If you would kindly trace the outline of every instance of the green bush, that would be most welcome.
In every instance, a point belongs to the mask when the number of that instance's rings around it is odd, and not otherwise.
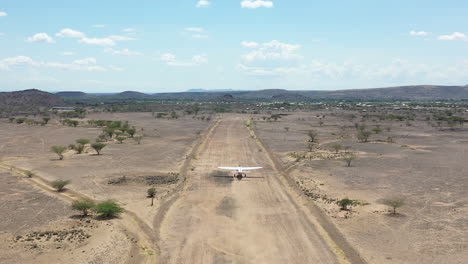
[[[84,198],[83,199],[77,200],[72,203],[72,209],[74,210],[81,211],[83,216],[87,216],[90,209],[94,208],[95,204],[93,200]]]
[[[67,185],[71,182],[68,180],[58,180],[51,182],[51,186],[57,190],[59,192],[63,191],[66,185]]]
[[[64,157],[63,154],[67,149],[67,147],[58,145],[51,147],[51,151],[57,154],[58,155],[60,160],[63,160]]]
[[[94,210],[103,218],[111,218],[116,216],[123,212],[123,208],[115,202],[111,200],[107,200],[99,203],[95,206]]]
[[[99,156],[101,151],[106,145],[106,144],[98,142],[91,144],[91,147],[96,151]]]
[[[150,199],[151,198],[155,197],[156,193],[156,190],[153,186],[151,189],[150,187],[147,191],[147,195]]]
[[[348,206],[352,205],[354,202],[354,201],[348,198],[343,198],[345,199],[342,199],[337,202],[339,206],[340,206],[342,210],[348,210]]]

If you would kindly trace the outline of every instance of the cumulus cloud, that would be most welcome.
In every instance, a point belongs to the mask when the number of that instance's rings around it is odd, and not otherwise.
[[[64,51],[66,52],[61,52],[61,55],[66,56],[70,56],[75,54],[76,53],[72,52]]]
[[[66,29],[63,29],[59,32],[55,34],[56,36],[61,37],[79,38],[84,38],[85,36],[86,35],[82,32],[74,30],[69,28],[64,28]]]
[[[169,66],[174,66],[187,67],[196,66],[207,63],[208,62],[207,55],[205,54],[193,55],[191,61],[178,61],[175,55],[171,53],[165,53],[160,56],[160,60],[167,64]]]
[[[423,31],[417,31],[413,30],[408,33],[412,36],[427,36],[428,34],[427,32]]]
[[[131,37],[118,35],[112,35],[108,37],[111,39],[117,41],[123,41],[136,40],[136,39]]]
[[[104,28],[107,26],[103,24],[95,24],[97,25],[93,25],[92,27],[97,28]]]
[[[249,48],[254,48],[254,49],[241,57],[246,62],[262,61],[271,60],[290,60],[299,59],[303,57],[296,53],[301,47],[301,45],[295,44],[284,43],[276,40],[272,40],[272,41],[260,44],[255,42],[249,42],[245,41],[240,44],[243,46]]]
[[[463,33],[457,32],[455,32],[449,35],[442,35],[437,38],[440,40],[457,40],[468,41],[468,36]]]
[[[106,51],[104,52],[116,55],[133,56],[138,56],[142,55],[142,53],[137,51],[133,51],[125,48],[125,49],[118,50],[116,49],[108,48],[104,50]]]
[[[28,42],[37,43],[53,43],[55,42],[48,34],[44,33],[38,33],[28,38],[27,39],[26,41]]]
[[[27,56],[17,56],[15,57],[11,57],[0,60],[0,69],[5,70],[11,70],[12,67],[17,66],[25,66],[40,67],[53,68],[65,70],[78,71],[106,71],[107,69],[103,67],[95,64],[97,63],[96,58],[87,58],[75,60],[70,63],[54,62],[50,62],[36,61],[31,58]]]
[[[201,8],[208,7],[212,4],[207,0],[199,0],[196,5],[197,8]]]
[[[468,61],[450,64],[451,65],[421,63],[408,61],[399,59],[388,62],[384,62],[377,64],[361,64],[348,61],[340,62],[331,62],[316,60],[291,67],[284,66],[274,67],[261,67],[239,64],[236,69],[249,76],[279,78],[283,80],[300,80],[303,82],[314,84],[319,83],[325,86],[348,85],[352,83],[363,85],[388,86],[415,83],[438,83],[455,84],[466,83],[466,76],[468,76]]]
[[[0,17],[4,17],[8,15],[6,12],[2,11],[0,11]]]
[[[116,45],[113,39],[109,38],[88,38],[86,37],[79,40],[80,43],[91,45],[106,46],[114,46]]]
[[[256,0],[245,0],[241,1],[241,7],[244,8],[248,8],[253,9],[263,7],[268,8],[272,8],[274,5],[272,1]]]

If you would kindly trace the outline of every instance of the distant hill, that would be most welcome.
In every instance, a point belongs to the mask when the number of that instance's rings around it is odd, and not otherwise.
[[[61,92],[54,95],[36,90],[31,90],[9,93],[0,93],[0,107],[23,105],[34,106],[36,105],[47,106],[63,105],[63,99],[71,100],[77,103],[88,101],[99,102],[115,102],[133,100],[144,100],[148,101],[157,100],[198,101],[302,101],[306,102],[309,101],[341,99],[356,100],[429,100],[457,100],[468,99],[468,86],[447,86],[425,85],[419,85],[417,86],[407,86],[380,88],[359,89],[337,90],[333,91],[313,90],[296,90],[270,89],[254,91],[247,91],[213,90],[190,92],[166,93],[147,94],[134,91],[128,91],[120,93],[94,94],[88,94],[81,92]]]
[[[420,85],[416,86],[410,86],[390,87],[384,88],[362,89],[327,91],[317,93],[317,91],[307,91],[303,93],[310,97],[318,97],[342,99],[370,99],[374,100],[379,99],[391,99],[396,100],[400,99],[411,100],[429,100],[452,99],[460,100],[461,99],[468,99],[468,86],[446,86],[424,85]]]
[[[122,99],[138,99],[152,97],[149,95],[144,93],[133,91],[126,91],[119,93],[110,96],[112,97]]]
[[[65,92],[60,92],[54,93],[57,95],[63,98],[87,98],[91,96],[83,92],[77,91],[63,91]]]
[[[21,91],[11,92],[0,92],[0,108],[17,109],[28,109],[42,107],[65,106],[66,104],[62,98],[54,94],[34,89]]]
[[[186,91],[184,91],[189,93],[198,92],[223,92],[234,91],[231,89],[211,89],[213,90],[205,89],[190,89]]]

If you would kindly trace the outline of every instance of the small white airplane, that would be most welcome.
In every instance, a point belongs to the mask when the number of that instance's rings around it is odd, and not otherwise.
[[[234,172],[233,177],[239,179],[237,180],[241,180],[243,177],[247,177],[246,173],[252,170],[261,169],[264,167],[218,167],[219,169],[230,170]]]

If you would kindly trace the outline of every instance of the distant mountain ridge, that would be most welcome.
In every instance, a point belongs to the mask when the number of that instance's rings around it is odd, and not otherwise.
[[[332,91],[310,90],[303,91],[299,90],[270,89],[254,91],[228,91],[220,90],[216,91],[196,92],[160,93],[150,94],[133,91],[127,91],[119,93],[99,94],[89,94],[77,91],[61,92],[53,94],[33,89],[29,90],[14,92],[6,92],[0,93],[0,107],[29,106],[34,107],[38,106],[45,107],[66,105],[64,99],[74,101],[84,101],[89,99],[97,101],[106,101],[110,102],[114,101],[139,100],[178,100],[201,101],[226,101],[226,97],[231,101],[308,101],[341,99],[362,100],[455,100],[468,99],[468,86],[448,86],[426,85],[418,85],[416,86],[407,86],[380,88],[337,90]]]
[[[12,92],[0,92],[0,108],[14,109],[27,108],[49,107],[58,106],[65,106],[66,104],[64,100],[58,95],[34,89],[29,90],[18,91]]]

